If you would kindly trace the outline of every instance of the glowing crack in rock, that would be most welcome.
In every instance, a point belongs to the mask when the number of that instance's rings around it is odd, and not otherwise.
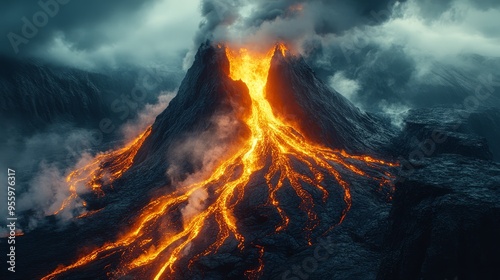
[[[115,253],[121,253],[121,261],[118,269],[111,274],[112,278],[134,273],[142,269],[153,271],[151,279],[169,279],[175,277],[178,262],[189,255],[191,264],[201,257],[217,252],[228,239],[236,241],[241,251],[247,246],[252,246],[258,249],[258,259],[255,267],[247,270],[244,274],[250,279],[258,279],[264,270],[265,262],[265,246],[248,244],[238,226],[238,222],[233,210],[242,200],[253,175],[263,172],[268,191],[268,205],[274,207],[281,218],[281,222],[275,225],[275,231],[280,232],[288,227],[290,220],[282,206],[277,191],[286,186],[291,187],[301,202],[299,207],[307,216],[307,221],[304,227],[305,237],[311,245],[311,234],[320,221],[314,210],[315,203],[326,203],[330,192],[324,182],[326,178],[335,180],[342,189],[344,206],[339,223],[343,221],[351,206],[351,195],[349,185],[338,170],[339,167],[349,172],[375,180],[381,184],[390,184],[392,177],[388,172],[378,172],[379,176],[373,177],[357,166],[361,165],[374,170],[383,166],[393,167],[398,164],[381,160],[368,156],[356,156],[309,141],[299,130],[274,115],[271,106],[265,97],[265,88],[272,58],[275,51],[280,51],[283,56],[289,55],[284,45],[280,44],[266,53],[254,53],[246,49],[234,50],[226,48],[226,55],[230,63],[230,79],[243,81],[247,85],[251,99],[251,112],[244,122],[251,132],[250,136],[237,152],[221,162],[206,179],[191,185],[180,187],[169,194],[155,198],[142,209],[132,227],[115,241],[107,243],[78,259],[72,264],[60,267],[42,279],[51,279],[68,271],[88,264],[99,259],[104,259]],[[204,208],[184,221],[181,227],[173,225],[173,221],[165,218],[185,205],[193,194],[202,190],[210,195]],[[192,243],[200,237],[210,221],[215,221],[219,232],[201,251],[193,252]],[[316,189],[321,193],[322,200],[318,202],[310,192],[304,188],[303,183]],[[305,168],[301,171],[295,170],[296,162],[300,162]]]

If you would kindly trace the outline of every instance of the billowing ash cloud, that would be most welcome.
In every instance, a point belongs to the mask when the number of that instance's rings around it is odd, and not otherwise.
[[[194,42],[196,46],[206,40],[223,41],[233,43],[240,43],[246,45],[268,47],[280,39],[298,47],[303,40],[312,35],[339,34],[358,25],[369,24],[376,24],[385,19],[381,19],[377,12],[384,9],[383,16],[390,12],[391,5],[395,2],[391,0],[367,1],[353,1],[343,0],[329,1],[323,0],[301,1],[297,0],[257,1],[202,0],[202,14],[204,18]],[[374,13],[377,20],[371,20]]]

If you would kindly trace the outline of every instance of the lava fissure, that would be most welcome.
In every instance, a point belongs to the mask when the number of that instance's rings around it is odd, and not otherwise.
[[[300,210],[306,214],[307,220],[304,226],[305,237],[308,243],[312,245],[312,233],[320,223],[315,207],[317,203],[326,203],[329,197],[329,189],[333,186],[326,186],[325,179],[335,180],[341,188],[345,205],[338,223],[343,221],[352,204],[349,185],[338,170],[341,170],[376,180],[381,184],[390,183],[392,176],[388,173],[377,171],[383,167],[393,167],[397,164],[365,156],[352,156],[341,150],[334,150],[322,145],[308,141],[298,128],[275,116],[271,107],[265,96],[274,93],[265,91],[269,69],[273,55],[277,54],[285,57],[290,55],[285,46],[280,44],[265,54],[252,52],[246,49],[232,50],[226,47],[225,52],[230,65],[229,77],[235,81],[242,80],[247,86],[251,101],[251,112],[243,121],[250,130],[250,136],[234,154],[223,160],[206,179],[191,185],[183,186],[169,194],[154,198],[150,203],[143,208],[133,226],[122,236],[83,256],[71,265],[60,267],[42,279],[51,279],[74,268],[83,266],[105,257],[107,252],[122,252],[120,268],[113,273],[114,277],[141,272],[153,269],[152,279],[175,278],[178,261],[188,257],[190,267],[199,258],[216,252],[230,239],[236,243],[238,249],[242,251],[250,247],[258,250],[257,267],[243,272],[250,279],[260,278],[264,270],[265,258],[265,247],[257,244],[250,244],[241,230],[233,209],[245,198],[245,192],[251,191],[249,184],[261,171],[268,190],[267,204],[275,208],[282,221],[274,226],[276,232],[283,231],[290,225],[291,221],[279,198],[278,192],[286,186],[290,186],[300,200]],[[170,215],[181,209],[195,193],[201,191],[210,194],[203,208],[188,219],[182,221],[182,229],[172,230]],[[207,228],[215,222],[218,234],[200,252],[192,252],[193,244]],[[102,173],[91,171],[93,175],[77,181],[85,180],[91,184],[102,179]],[[377,175],[372,176],[363,171],[357,165],[372,168]],[[310,188],[321,194],[321,200],[317,202]],[[122,151],[111,156],[114,158],[127,158]],[[112,178],[122,174],[113,172]],[[296,165],[303,165],[302,172]],[[142,137],[146,137],[150,132],[145,132]],[[73,183],[73,176],[68,176]]]

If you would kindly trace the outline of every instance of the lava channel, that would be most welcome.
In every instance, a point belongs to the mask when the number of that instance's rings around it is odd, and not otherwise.
[[[382,184],[390,184],[391,174],[380,171],[377,177],[367,173],[358,166],[368,167],[373,170],[397,166],[397,163],[388,162],[368,156],[351,155],[341,150],[335,150],[308,140],[297,128],[274,115],[271,106],[265,97],[265,88],[272,58],[275,51],[281,51],[283,56],[290,55],[285,46],[281,44],[266,53],[255,53],[246,49],[232,50],[226,47],[226,55],[230,63],[230,79],[243,81],[247,85],[252,102],[251,114],[243,120],[251,132],[250,136],[238,151],[220,163],[206,180],[178,188],[170,194],[156,197],[142,209],[132,227],[113,242],[109,242],[81,257],[71,264],[59,267],[42,279],[52,279],[64,273],[119,253],[121,261],[118,268],[107,275],[114,278],[143,271],[153,271],[151,279],[173,279],[180,268],[175,266],[179,261],[190,256],[191,265],[200,257],[215,253],[230,239],[237,242],[239,250],[244,250],[246,246],[254,246],[259,250],[257,266],[246,271],[245,275],[250,279],[258,279],[263,272],[265,263],[265,246],[249,244],[240,229],[233,210],[242,200],[253,175],[263,172],[268,191],[268,205],[274,207],[281,217],[281,222],[275,225],[276,233],[285,230],[291,221],[277,196],[279,189],[290,185],[301,202],[299,207],[307,216],[307,221],[304,227],[305,237],[311,245],[311,234],[319,224],[318,216],[314,211],[315,203],[325,203],[329,196],[329,189],[324,182],[326,178],[337,181],[342,190],[344,206],[339,222],[343,221],[352,204],[349,185],[338,170],[339,166],[349,172],[375,180]],[[182,226],[175,226],[171,220],[165,218],[177,211],[191,199],[200,190],[210,194],[203,209],[188,219],[182,220]],[[219,232],[201,251],[193,252],[193,242],[202,237],[205,228],[214,220]],[[316,201],[311,193],[303,187],[303,183],[317,189],[322,195],[321,201]],[[297,161],[307,167],[303,172],[294,169]]]
[[[105,195],[101,187],[111,183],[122,176],[124,172],[128,170],[132,166],[134,158],[140,148],[151,132],[151,126],[134,139],[119,149],[98,154],[88,163],[82,167],[76,169],[69,173],[66,178],[69,188],[70,195],[63,201],[59,209],[52,214],[56,215],[76,202],[78,197],[78,188],[83,185],[84,188],[88,188],[98,195]],[[89,216],[91,212],[80,215],[79,217],[84,217]],[[86,207],[86,202],[82,201],[83,207]]]

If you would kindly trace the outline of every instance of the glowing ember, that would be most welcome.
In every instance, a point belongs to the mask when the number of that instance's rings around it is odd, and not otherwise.
[[[289,11],[294,12],[302,12],[304,8],[304,5],[300,3],[293,5],[289,7]]]
[[[257,245],[256,247],[258,248],[259,254],[258,261],[258,265],[256,268],[249,270],[246,271],[245,274],[249,280],[259,279],[263,271],[264,267],[264,263],[263,258],[265,249],[263,246]]]
[[[316,188],[322,195],[323,204],[328,198],[329,192],[323,181],[327,178],[335,180],[342,189],[345,206],[340,218],[341,223],[351,206],[351,196],[349,186],[337,169],[341,168],[355,174],[377,180],[381,184],[390,183],[390,175],[379,172],[380,176],[373,178],[355,165],[362,165],[374,170],[381,166],[393,166],[397,165],[367,156],[355,156],[308,141],[298,129],[275,116],[269,103],[265,98],[265,88],[272,57],[276,49],[284,55],[288,55],[285,45],[279,45],[265,54],[253,53],[243,48],[237,51],[226,49],[226,54],[230,63],[230,77],[234,80],[241,80],[247,85],[252,102],[251,114],[244,121],[252,134],[236,153],[221,162],[207,179],[194,184],[181,187],[170,194],[156,198],[143,208],[131,229],[114,242],[107,243],[68,266],[62,266],[42,279],[50,279],[69,270],[86,265],[96,260],[108,257],[112,254],[120,253],[122,261],[118,270],[112,273],[117,277],[141,271],[154,271],[152,279],[174,278],[178,262],[188,256],[192,256],[190,265],[199,258],[218,251],[228,239],[236,240],[241,251],[247,246],[257,247],[259,254],[256,267],[245,272],[246,276],[251,279],[259,278],[264,268],[265,247],[257,244],[251,246],[245,242],[245,237],[239,229],[237,220],[233,213],[233,209],[242,199],[252,176],[262,171],[269,190],[268,204],[276,209],[281,217],[281,222],[274,227],[277,232],[285,230],[291,221],[282,207],[278,194],[279,190],[289,185],[301,200],[300,209],[307,215],[308,220],[304,227],[307,240],[311,245],[311,234],[318,225],[319,220],[314,208],[316,202],[312,194],[304,188],[303,184]],[[211,195],[203,209],[183,221],[183,228],[176,230],[169,216],[183,207],[193,195],[202,190]],[[192,252],[194,240],[215,220],[219,232],[203,250]],[[302,171],[296,170],[297,162],[304,166]],[[102,173],[93,172],[97,177],[102,178]]]

